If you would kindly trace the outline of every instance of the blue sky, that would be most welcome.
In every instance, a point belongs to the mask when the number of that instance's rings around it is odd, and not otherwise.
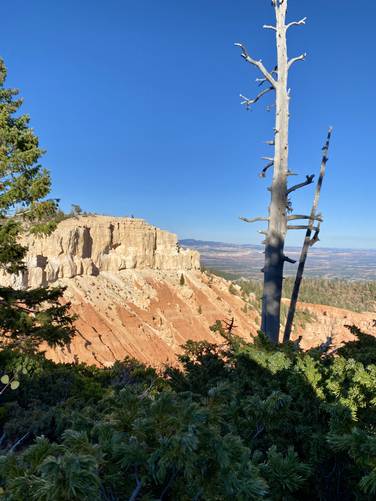
[[[251,113],[240,107],[239,92],[251,97],[258,91],[254,81],[258,72],[242,60],[233,42],[245,42],[251,54],[272,68],[275,62],[273,33],[262,29],[262,24],[274,21],[270,0],[192,0],[184,2],[173,0],[59,0],[13,0],[8,3],[2,28],[0,51],[8,67],[8,85],[19,87],[25,100],[24,111],[29,113],[42,146],[48,151],[43,162],[52,171],[54,186],[53,195],[61,198],[64,209],[77,202],[85,210],[116,215],[133,214],[183,237],[257,244],[261,239],[257,232],[263,225],[250,226],[237,220],[239,214],[250,217],[265,214],[269,202],[268,181],[258,179],[262,156],[271,153],[262,141],[271,138],[274,116],[265,109],[270,99],[260,102]],[[335,128],[321,204],[325,222],[322,227],[321,246],[376,248],[375,195],[376,173],[373,151],[376,133],[374,123],[375,104],[374,23],[376,4],[370,1],[345,2],[337,0],[289,0],[289,18],[293,20],[308,16],[307,26],[291,29],[289,37],[289,52],[291,57],[307,51],[307,61],[293,66],[290,83],[292,89],[290,167],[302,177],[319,171],[322,144],[329,124]],[[310,187],[294,197],[296,212],[309,210],[313,194]],[[303,237],[302,232],[292,232],[287,243],[299,244]]]

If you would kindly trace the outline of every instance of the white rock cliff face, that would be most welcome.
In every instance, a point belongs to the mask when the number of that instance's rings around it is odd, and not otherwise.
[[[102,216],[82,216],[62,221],[51,235],[47,237],[34,237],[30,236],[22,242],[28,249],[26,260],[27,270],[18,276],[1,275],[0,279],[1,283],[23,288],[45,286],[63,278],[72,278],[76,276],[89,275],[95,276],[103,272],[116,272],[127,269],[183,270],[200,270],[200,261],[198,252],[180,248],[175,234],[157,228],[140,219]]]

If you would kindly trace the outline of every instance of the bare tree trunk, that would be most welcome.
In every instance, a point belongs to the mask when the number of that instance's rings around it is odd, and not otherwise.
[[[307,229],[307,226],[298,225],[292,226],[287,225],[289,220],[304,219],[312,220],[310,216],[302,215],[287,215],[291,210],[289,195],[296,190],[304,187],[312,183],[314,176],[306,176],[306,181],[289,188],[287,184],[288,175],[292,175],[288,167],[289,143],[289,104],[290,98],[288,86],[288,76],[291,66],[295,63],[305,59],[305,53],[289,60],[287,50],[287,32],[290,27],[305,25],[306,18],[286,24],[286,17],[288,0],[272,0],[276,18],[276,26],[264,25],[265,29],[273,30],[276,34],[277,64],[274,70],[270,72],[266,69],[261,60],[257,60],[250,56],[243,44],[235,44],[242,49],[242,57],[249,63],[257,67],[264,77],[256,79],[260,86],[266,83],[271,85],[259,93],[254,99],[249,99],[241,95],[242,103],[248,109],[271,91],[276,91],[276,110],[274,139],[266,142],[269,146],[275,146],[274,158],[262,157],[268,162],[261,172],[261,177],[265,177],[269,168],[273,167],[273,175],[271,189],[271,198],[268,217],[241,218],[244,222],[268,221],[268,229],[265,233],[265,252],[264,279],[261,329],[273,343],[278,343],[280,326],[280,309],[282,293],[284,261],[295,262],[284,255],[284,247],[287,230]]]
[[[331,135],[332,133],[332,128],[330,128],[328,132],[327,139],[323,149],[323,155],[321,164],[320,173],[317,184],[309,222],[306,233],[302,249],[295,281],[292,293],[288,314],[286,322],[283,341],[286,342],[290,340],[291,333],[301,284],[308,252],[310,247],[319,240],[318,236],[320,227],[320,222],[321,218],[316,214],[318,206],[323,179],[325,174]],[[319,223],[314,236],[311,238],[312,231],[314,230],[314,222],[319,218]]]
[[[286,26],[285,22],[287,6],[287,0],[276,7],[276,33],[278,77],[276,89],[275,151],[274,158],[274,168],[271,192],[271,202],[269,208],[269,222],[265,245],[264,283],[262,309],[262,321],[261,328],[263,332],[267,334],[270,340],[277,344],[279,340],[280,318],[280,308],[283,280],[284,258],[284,245],[287,228],[287,189],[288,155],[289,100],[288,89],[288,61],[286,35]]]

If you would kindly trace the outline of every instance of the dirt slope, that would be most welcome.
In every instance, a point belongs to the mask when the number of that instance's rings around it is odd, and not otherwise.
[[[174,361],[183,344],[189,339],[222,342],[220,337],[208,328],[217,320],[236,319],[236,332],[248,338],[256,334],[258,321],[256,311],[244,313],[244,302],[240,297],[229,292],[229,283],[220,278],[210,277],[198,271],[183,272],[185,285],[180,285],[181,272],[164,272],[152,270],[124,270],[116,274],[102,273],[96,277],[79,276],[74,278],[61,280],[60,283],[67,286],[66,298],[72,302],[72,310],[78,317],[76,324],[78,333],[69,348],[48,351],[48,355],[55,360],[69,362],[77,358],[81,361],[102,366],[111,365],[115,360],[130,356],[144,362],[156,365]]]
[[[217,320],[235,319],[235,333],[247,339],[257,334],[259,323],[259,315],[255,308],[246,303],[239,293],[235,294],[229,292],[229,281],[197,271],[183,272],[185,284],[180,286],[181,273],[150,270],[124,270],[116,273],[103,272],[97,277],[80,276],[60,281],[67,286],[66,298],[72,302],[72,311],[79,316],[76,324],[78,333],[69,348],[47,351],[49,357],[57,361],[71,362],[76,360],[100,366],[109,366],[116,360],[129,356],[151,365],[159,366],[165,363],[173,363],[186,340],[206,340],[219,343],[223,341],[219,335],[211,331],[210,327]],[[376,334],[373,320],[376,315],[371,313],[356,313],[321,305],[300,304],[298,308],[308,310],[313,314],[314,320],[295,332],[294,339],[302,335],[302,348],[308,348],[326,341],[328,336],[332,336],[334,346],[339,346],[343,341],[353,339],[345,324],[355,324],[367,332]]]

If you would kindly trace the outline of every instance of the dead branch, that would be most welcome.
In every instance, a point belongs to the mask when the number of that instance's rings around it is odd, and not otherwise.
[[[252,440],[255,440],[264,430],[265,429],[263,425],[261,425],[257,424],[255,433],[254,434],[252,437]]]
[[[288,221],[294,220],[305,219],[312,220],[312,216],[306,215],[291,215],[287,217]],[[313,220],[321,222],[323,222],[323,219],[321,215],[319,214],[315,216],[314,215]]]
[[[272,30],[277,31],[277,28],[275,26],[271,25],[263,25],[264,30],[265,29],[269,29]]]
[[[307,55],[306,53],[302,54],[301,55],[291,59],[288,63],[288,70],[290,69],[293,64],[299,61],[304,61]]]
[[[256,60],[251,57],[248,52],[246,48],[243,44],[239,43],[235,43],[234,45],[241,48],[242,51],[241,56],[248,62],[253,65],[257,67],[264,76],[270,83],[275,89],[277,87],[277,83],[270,72],[266,69],[261,60]]]
[[[269,141],[265,141],[264,144],[272,146],[275,146],[275,140],[267,140]]]
[[[9,454],[13,453],[16,448],[30,435],[30,431],[28,431],[19,439],[10,447],[8,452]]]
[[[269,221],[269,218],[267,217],[259,217],[253,218],[239,217],[239,219],[245,222],[249,223],[253,223],[261,221]]]
[[[311,238],[309,242],[309,246],[313,246],[316,243],[320,241],[319,237],[320,229],[320,221],[319,223],[313,237]]]
[[[287,230],[307,230],[311,227],[308,225],[288,225],[287,228]],[[313,227],[312,230],[317,231],[317,227]]]
[[[243,106],[244,104],[247,109],[250,109],[250,107],[253,103],[254,104],[260,100],[264,95],[273,90],[274,90],[274,87],[270,87],[265,89],[257,95],[254,99],[250,99],[240,94],[240,98],[244,100],[241,103]]]
[[[296,262],[296,260],[294,260],[285,255],[283,257],[284,261],[288,262],[292,264],[295,264]]]
[[[307,24],[306,23],[307,17],[304,17],[304,18],[298,21],[290,22],[290,23],[286,25],[286,31],[291,27],[295,26],[299,26]]]
[[[274,160],[271,161],[264,167],[259,175],[259,177],[264,178],[266,177],[266,173],[268,169],[274,165]]]
[[[228,320],[224,320],[224,323],[226,327],[226,330],[227,334],[232,334],[233,330],[237,328],[238,327],[234,324],[235,320],[233,316],[231,319],[232,320],[226,321]]]
[[[263,85],[268,80],[265,78],[256,78],[256,80],[255,80],[259,87]],[[273,71],[271,71],[271,74],[272,76],[275,75],[277,76],[278,74],[278,70],[277,72],[278,67],[276,65]]]
[[[301,188],[313,183],[313,182],[315,175],[313,174],[311,175],[307,175],[306,177],[306,181],[303,182],[295,185],[290,188],[287,190],[287,194],[289,194]],[[288,175],[297,175],[292,173],[291,173]]]

